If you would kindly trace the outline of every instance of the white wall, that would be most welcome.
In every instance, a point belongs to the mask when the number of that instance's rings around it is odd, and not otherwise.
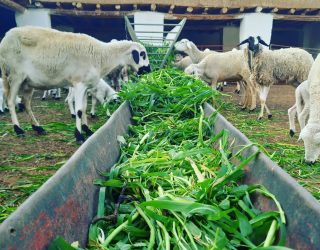
[[[163,33],[139,33],[139,31],[148,31],[163,32],[163,25],[154,25],[156,26],[148,25],[134,25],[134,29],[139,39],[139,36],[143,36],[145,38],[141,39],[143,42],[148,42],[153,44],[157,44],[157,42],[153,42],[152,40],[148,40],[147,38],[156,38],[163,39]],[[164,24],[164,13],[152,12],[147,11],[143,11],[141,12],[136,12],[134,15],[134,23],[155,24]]]
[[[239,27],[231,26],[227,26],[223,28],[223,50],[226,51],[230,50],[236,46],[238,43],[239,45]]]
[[[241,21],[240,27],[239,40],[240,42],[246,39],[250,36],[259,36],[268,44],[270,43],[271,39],[272,30],[273,24],[273,18],[272,14],[258,13],[252,13],[248,14],[245,14],[242,20]]]
[[[21,13],[17,13],[17,11],[15,15],[16,22],[18,27],[21,26],[25,26],[27,25],[45,27],[51,27],[51,20],[49,12],[49,10],[45,9],[28,9],[24,11],[26,12]]]

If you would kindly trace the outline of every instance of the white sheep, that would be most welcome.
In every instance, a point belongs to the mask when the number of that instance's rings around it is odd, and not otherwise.
[[[0,114],[3,114],[8,108],[6,104],[6,99],[4,95],[3,86],[3,81],[0,77]],[[15,104],[19,111],[23,111],[24,110],[24,106],[20,97],[18,96],[16,96]]]
[[[61,97],[61,88],[57,88],[55,89],[45,90],[43,93],[42,100],[45,100],[47,96],[52,96],[54,99],[59,100]]]
[[[23,94],[26,110],[32,121],[32,128],[39,134],[44,134],[45,132],[34,116],[31,109],[31,100],[34,88],[39,89],[50,89],[65,86],[70,86],[74,87],[75,97],[75,108],[77,113],[75,134],[76,140],[80,143],[84,141],[84,137],[81,133],[82,129],[89,137],[92,133],[87,124],[86,108],[87,106],[86,88],[95,87],[103,76],[107,75],[111,70],[120,65],[127,65],[139,74],[150,71],[150,66],[145,47],[141,44],[129,41],[122,41],[111,43],[105,43],[84,34],[77,34],[69,32],[63,32],[47,28],[25,26],[12,29],[6,33],[0,44],[0,62],[2,75],[3,75],[5,95],[8,96],[8,105],[16,134],[20,135],[25,133],[20,127],[14,107],[14,100],[19,90],[23,85]]]
[[[251,64],[251,80],[257,83],[261,105],[261,110],[258,119],[262,119],[265,108],[269,118],[273,117],[266,104],[266,101],[271,85],[279,83],[290,83],[297,86],[308,78],[308,74],[314,60],[313,59],[311,54],[304,50],[299,48],[290,48],[275,50],[273,51],[264,49],[261,45],[268,46],[259,36],[255,38],[251,36],[239,44],[243,44],[248,43],[248,48],[252,53],[252,57],[247,58],[252,60],[248,62]]]
[[[200,62],[202,60],[208,55],[212,54],[213,53],[219,53],[208,49],[207,49],[204,51],[200,51],[195,44],[187,39],[183,39],[177,42],[176,42],[174,46],[177,51],[183,52],[189,56],[192,61],[192,63],[196,64]]]
[[[246,62],[246,53],[241,50],[236,50],[238,51],[233,51],[217,53],[212,53],[204,58],[200,63],[196,64],[192,64],[185,69],[185,73],[189,74],[193,74],[210,84],[215,90],[218,82],[227,81],[244,81],[248,89],[247,93],[255,93],[255,87],[253,83],[250,78],[250,70],[248,64],[243,62]],[[247,101],[242,108],[246,108],[250,104],[250,110],[255,109],[255,94],[253,94],[249,97],[253,99]]]
[[[310,100],[309,89],[309,83],[308,81],[304,81],[296,88],[295,93],[295,103],[292,107],[288,109],[289,122],[290,132],[290,136],[294,136],[296,130],[295,127],[295,118],[297,114],[297,116],[301,131],[305,126],[306,122],[309,115],[310,109],[309,98]]]
[[[96,87],[94,88],[88,89],[88,93],[92,94],[91,95],[92,101],[90,114],[92,118],[96,117],[95,113],[95,109],[97,101],[101,102],[99,103],[110,102],[111,100],[115,100],[119,98],[116,91],[106,82],[102,79],[100,79],[100,80]],[[76,118],[76,113],[74,107],[75,96],[74,95],[74,91],[73,87],[69,87],[69,92],[65,100],[68,104],[69,108],[72,118]]]
[[[309,85],[310,105],[310,110],[309,119],[307,124],[302,130],[300,134],[299,141],[301,138],[304,142],[305,152],[305,161],[310,164],[314,163],[318,158],[320,154],[320,53],[315,60],[310,71],[308,78]]]

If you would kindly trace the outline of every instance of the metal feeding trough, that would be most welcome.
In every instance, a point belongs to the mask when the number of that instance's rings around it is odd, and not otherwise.
[[[152,69],[155,70],[161,69],[165,66],[168,59],[170,55],[173,50],[174,45],[178,38],[186,22],[186,17],[181,22],[177,24],[171,23],[155,24],[145,23],[139,23],[131,22],[125,15],[125,22],[126,28],[132,40],[136,42],[142,43],[146,48],[149,58]],[[143,30],[135,31],[135,27],[137,27],[136,30],[143,26]],[[156,26],[161,30],[154,30]]]
[[[117,137],[126,134],[128,127],[131,123],[131,113],[129,103],[125,102],[120,107],[103,126],[80,147],[62,168],[29,198],[11,215],[0,225],[0,250],[35,250],[46,249],[51,242],[58,236],[62,236],[69,242],[78,241],[83,246],[87,243],[87,239],[89,226],[97,211],[99,187],[92,184],[95,179],[100,178],[99,173],[106,171],[117,162],[120,152]],[[274,194],[281,204],[287,217],[287,246],[299,250],[305,249],[312,250],[320,249],[320,205],[316,199],[263,153],[260,153],[258,157],[246,167],[244,183],[263,184],[270,192]],[[224,129],[230,130],[230,140],[234,140],[233,149],[236,153],[241,146],[251,144],[249,140],[222,116],[218,114],[215,124],[212,129],[217,133]],[[254,204],[264,211],[274,207],[271,201],[258,196]],[[251,146],[242,152],[243,156],[248,156],[258,149]],[[204,108],[207,116],[216,111],[207,103]]]

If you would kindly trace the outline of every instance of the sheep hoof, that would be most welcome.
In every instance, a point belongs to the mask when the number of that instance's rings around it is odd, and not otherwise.
[[[18,106],[18,110],[19,112],[23,112],[25,109],[25,105],[23,103],[19,103]]]
[[[75,130],[75,135],[76,141],[79,145],[80,144],[84,143],[85,139],[83,135],[76,129]]]
[[[60,100],[62,98],[58,97],[54,97],[55,100]]]
[[[235,93],[239,95],[240,94],[240,90],[235,90]]]
[[[4,115],[4,111],[0,110],[0,115]]]
[[[18,125],[14,125],[14,129],[15,133],[19,136],[24,135],[24,133],[25,133],[23,129],[21,129]]]
[[[4,108],[4,112],[8,112],[10,110],[8,108]]]
[[[291,128],[289,133],[291,137],[293,137],[295,133]]]
[[[75,114],[71,114],[71,117],[75,119],[76,117],[76,115]]]
[[[47,134],[45,130],[40,126],[37,126],[32,124],[32,129],[37,132],[38,135],[46,135]]]
[[[252,108],[254,109],[250,109],[249,112],[250,113],[254,112],[256,109],[257,108]]]
[[[92,114],[90,114],[92,119],[98,118],[97,117],[97,115],[90,113]]]
[[[87,136],[91,136],[93,133],[93,131],[89,129],[90,128],[86,125],[84,124],[82,125],[82,129],[86,134]]]
[[[42,100],[43,101],[47,98],[42,97],[41,101]]]
[[[268,117],[268,119],[271,119],[272,118],[272,114],[269,114]]]
[[[220,90],[222,93],[224,90],[224,89],[221,85]]]
[[[246,110],[246,107],[241,107],[241,110]]]
[[[260,117],[260,116],[256,119],[260,121],[260,119],[261,121],[263,117]]]

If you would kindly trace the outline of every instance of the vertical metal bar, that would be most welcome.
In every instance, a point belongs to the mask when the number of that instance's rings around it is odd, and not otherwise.
[[[126,25],[127,28],[131,38],[134,42],[140,42],[136,35],[136,34],[127,16],[124,16],[125,21]]]
[[[160,68],[161,70],[164,66],[173,48],[173,47],[177,40],[186,22],[186,18],[184,18],[181,23],[181,24],[180,28],[175,37],[175,38],[167,52],[167,53],[164,58],[160,66]]]

